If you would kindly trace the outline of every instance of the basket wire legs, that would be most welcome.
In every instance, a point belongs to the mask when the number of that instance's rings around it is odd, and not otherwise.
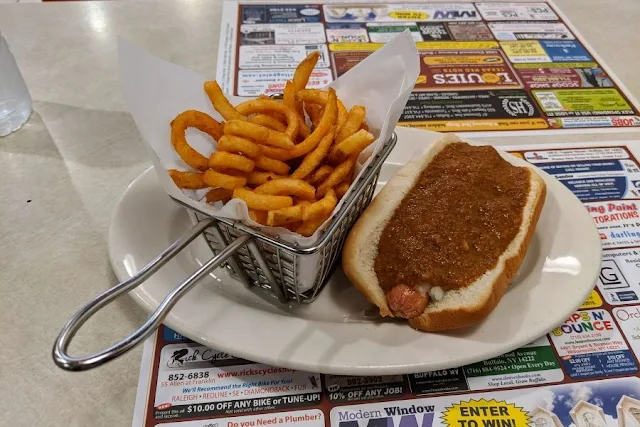
[[[284,304],[287,300],[284,294],[282,287],[278,283],[275,278],[270,268],[267,264],[262,255],[262,254],[257,245],[253,240],[247,246],[251,254],[256,261],[267,281],[270,284],[271,288],[276,295],[279,301]]]
[[[237,275],[238,279],[244,283],[246,287],[250,287],[252,283],[244,268],[239,265],[236,254],[230,256],[227,262],[231,268],[233,272]],[[227,246],[228,242],[225,238],[218,225],[214,223],[213,227],[210,227],[208,231],[212,234],[214,238],[218,240],[223,248]]]

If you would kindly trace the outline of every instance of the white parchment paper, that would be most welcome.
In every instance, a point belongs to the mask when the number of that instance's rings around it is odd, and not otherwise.
[[[193,71],[161,59],[121,38],[118,43],[120,77],[125,100],[137,126],[147,146],[160,182],[168,194],[190,206],[197,208],[214,216],[241,220],[250,225],[258,227],[271,234],[276,234],[286,241],[306,246],[316,241],[323,226],[312,237],[303,237],[286,229],[262,226],[249,219],[246,203],[235,198],[223,206],[217,207],[200,201],[206,191],[185,191],[178,188],[167,173],[167,169],[191,170],[175,152],[170,140],[170,122],[181,112],[191,109],[202,111],[221,121],[222,119],[213,108],[203,88],[204,82],[216,78],[212,76],[205,77]],[[370,130],[378,139],[360,155],[356,170],[361,171],[392,133],[412,90],[419,73],[419,57],[408,29],[330,84],[348,109],[355,104],[363,105],[368,109],[366,118]],[[207,157],[215,150],[215,142],[208,136],[194,129],[188,129],[186,135],[189,144]],[[247,98],[229,96],[230,100],[235,106]],[[312,261],[303,270],[310,269],[313,274]],[[339,203],[334,213],[341,207]]]

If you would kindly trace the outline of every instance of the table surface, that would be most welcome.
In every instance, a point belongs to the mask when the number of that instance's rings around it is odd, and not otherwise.
[[[50,354],[52,344],[63,323],[84,303],[117,281],[107,259],[107,234],[111,213],[127,185],[150,164],[140,143],[138,131],[124,105],[118,81],[116,43],[118,34],[165,58],[214,79],[221,3],[204,0],[176,0],[165,2],[88,2],[0,5],[0,28],[11,46],[34,100],[34,113],[28,123],[16,134],[0,139],[0,219],[0,326],[0,391],[5,409],[0,412],[0,425],[126,426],[131,424],[141,352],[140,348],[101,368],[83,373],[66,373],[54,366]],[[640,3],[636,0],[557,0],[562,10],[636,97],[640,98],[638,35],[636,25],[640,18]],[[72,349],[76,354],[94,351],[132,331],[147,316],[127,297],[102,312],[80,332]],[[500,139],[491,141],[508,144],[575,140],[640,139],[637,133],[615,134],[587,134]]]

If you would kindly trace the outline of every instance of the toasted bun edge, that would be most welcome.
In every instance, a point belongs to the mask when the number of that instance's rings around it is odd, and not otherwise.
[[[440,151],[449,144],[462,141],[454,135],[448,133],[435,142],[420,156],[404,165],[387,183],[376,196],[365,210],[349,233],[342,252],[342,266],[346,275],[352,283],[366,298],[370,302],[378,307],[382,317],[394,317],[389,307],[384,293],[374,272],[373,267],[378,250],[378,245],[382,231],[394,213],[396,208],[412,187],[422,171]]]

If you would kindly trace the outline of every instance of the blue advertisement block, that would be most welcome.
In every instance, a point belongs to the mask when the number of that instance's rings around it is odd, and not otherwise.
[[[547,55],[551,58],[552,62],[590,62],[594,60],[587,51],[578,41],[570,40],[541,40],[540,42]]]
[[[616,160],[603,160],[601,161],[593,161],[564,163],[554,163],[538,164],[537,167],[552,175],[557,175],[575,173],[604,172],[617,171],[623,171],[624,169],[620,161]]]
[[[635,373],[637,369],[630,350],[620,350],[594,354],[581,355],[567,360],[562,361],[565,370],[569,376],[575,379],[581,379],[603,377],[611,375],[617,375]]]
[[[564,163],[550,163],[536,165],[541,169],[557,178],[583,202],[606,200],[614,200],[624,198],[628,190],[628,184],[623,163],[618,160],[596,160],[591,161]],[[587,174],[600,174],[603,176],[590,176]],[[609,176],[619,174],[621,176]]]
[[[161,328],[162,330],[163,339],[168,342],[183,342],[190,341],[189,339],[178,333],[168,327],[163,325]]]
[[[577,179],[559,180],[583,202],[606,200],[619,199],[623,199],[627,191],[627,181],[625,177],[604,177],[600,178],[591,178]]]
[[[328,23],[324,25],[327,30],[366,30],[366,26],[365,24],[357,23]]]
[[[631,291],[623,291],[619,292],[616,292],[615,294],[619,301],[622,302],[629,302],[638,301],[638,297],[635,292]]]

